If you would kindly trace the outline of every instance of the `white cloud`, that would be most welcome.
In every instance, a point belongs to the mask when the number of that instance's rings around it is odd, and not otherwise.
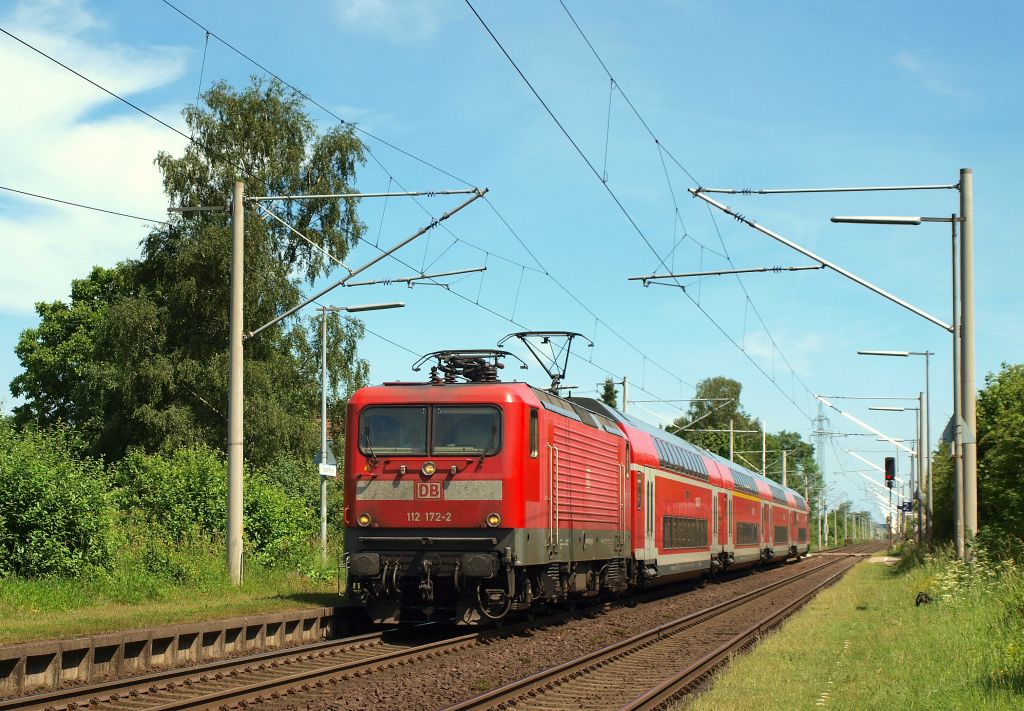
[[[167,213],[160,177],[152,162],[158,150],[180,151],[184,140],[40,55],[13,41],[0,42],[0,64],[10,79],[5,88],[6,111],[0,113],[0,133],[6,137],[0,149],[1,184],[20,190],[158,219]],[[135,254],[145,228],[144,224],[3,192],[4,211],[0,215],[0,235],[8,258],[0,262],[0,311],[20,313],[31,311],[34,302],[67,296],[71,279],[85,275],[93,264],[109,265]],[[2,23],[19,37],[123,96],[158,88],[181,76],[185,68],[185,51],[168,48],[137,50],[98,39],[90,42],[88,34],[102,35],[103,26],[78,1],[19,4]],[[173,115],[174,109],[158,112]]]
[[[450,13],[449,6],[439,0],[417,0],[413,1],[391,0],[336,0],[337,14],[342,24],[351,31],[383,36],[393,42],[400,43],[427,39],[435,35]]]
[[[917,80],[927,89],[936,94],[957,98],[965,98],[969,93],[954,85],[948,78],[948,73],[933,60],[927,60],[916,53],[908,51],[901,51],[893,59],[894,63]]]

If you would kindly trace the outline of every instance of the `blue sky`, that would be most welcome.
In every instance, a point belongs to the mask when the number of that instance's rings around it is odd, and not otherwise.
[[[591,391],[609,372],[630,377],[635,414],[656,423],[681,415],[672,404],[638,401],[687,399],[701,378],[723,374],[743,382],[743,406],[774,431],[783,428],[809,435],[815,394],[913,396],[923,388],[923,362],[856,356],[861,348],[932,350],[932,430],[936,435],[951,413],[950,339],[944,331],[829,271],[710,278],[681,290],[628,282],[626,277],[662,271],[658,257],[679,272],[735,267],[807,265],[806,259],[693,199],[685,190],[695,184],[674,159],[703,186],[742,188],[956,183],[961,166],[974,169],[978,384],[1001,363],[1024,359],[1015,260],[1021,255],[1015,219],[1022,158],[1021,7],[1018,3],[886,2],[839,3],[565,2],[615,79],[616,90],[558,2],[508,3],[476,0],[474,6],[651,243],[647,245],[463,2],[354,0],[295,4],[177,1],[181,10],[348,121],[461,179],[457,180],[366,136],[373,157],[358,176],[361,191],[487,187],[489,204],[479,201],[433,232],[366,274],[371,279],[487,265],[487,273],[452,280],[450,292],[436,287],[364,286],[332,295],[336,305],[405,299],[406,309],[365,315],[368,329],[417,353],[449,347],[492,347],[499,338],[522,327],[579,330],[597,343],[572,362],[567,381]],[[1,114],[0,185],[158,219],[166,207],[152,160],[158,150],[181,152],[183,139],[15,42],[0,35],[7,109]],[[158,0],[0,3],[1,26],[179,128],[180,110],[214,79],[241,85],[260,70]],[[829,224],[835,214],[948,215],[959,208],[955,190],[913,193],[721,198],[744,214],[943,319],[950,319],[948,227],[862,227]],[[0,379],[6,384],[20,370],[13,349],[21,330],[34,324],[34,302],[66,297],[70,280],[135,254],[146,224],[4,193],[0,195],[0,236],[8,256],[0,267]],[[392,245],[459,201],[458,197],[365,202],[362,215],[372,239]],[[832,495],[868,507],[863,478],[846,470],[866,469],[846,448],[877,462],[892,448],[869,437],[835,437],[826,448]],[[361,348],[376,381],[410,378],[411,353],[369,333]],[[913,415],[869,412],[867,400],[834,402],[895,437],[913,437]],[[624,100],[626,95],[671,157],[662,152]],[[364,244],[346,260],[359,265],[377,252]],[[832,430],[853,433],[858,429],[831,411]],[[335,119],[312,105],[310,114],[326,128]],[[543,385],[538,367],[523,375]]]

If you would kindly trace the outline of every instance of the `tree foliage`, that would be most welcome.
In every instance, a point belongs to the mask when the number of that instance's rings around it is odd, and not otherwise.
[[[1003,363],[999,372],[986,375],[984,388],[978,394],[977,403],[978,527],[991,536],[1024,539],[1024,438],[1020,437],[1024,429],[1024,364],[1011,365]],[[954,538],[955,492],[954,471],[949,445],[941,441],[933,452],[932,467],[933,509],[933,533],[935,541],[948,541]]]
[[[724,457],[729,458],[730,438],[728,430],[745,430],[760,429],[756,421],[743,411],[740,400],[742,385],[737,381],[721,375],[700,380],[697,385],[694,397],[685,416],[677,419],[668,427],[668,431],[678,435],[697,445]],[[755,441],[752,435],[735,435],[735,444]],[[736,446],[737,450],[754,448],[745,446]],[[760,435],[757,434],[757,443],[760,448]]]
[[[760,458],[762,423],[743,409],[741,401],[742,383],[724,376],[714,376],[700,381],[686,415],[674,421],[668,430],[695,444],[726,458],[730,455],[730,429],[733,433],[734,461],[757,472],[762,468]],[[766,437],[767,476],[781,483],[783,465],[781,451],[786,449],[787,482],[790,487],[811,493],[820,487],[821,476],[814,458],[814,448],[794,432],[782,431],[776,434],[768,433]]]
[[[149,450],[201,445],[224,448],[226,432],[231,235],[230,215],[224,211],[195,213],[154,228],[143,238],[141,256],[108,269],[99,267],[72,285],[70,300],[36,304],[40,325],[22,332],[16,351],[24,369],[11,383],[11,391],[25,401],[14,410],[18,425],[67,423],[83,433],[91,453],[116,461],[134,445]],[[155,158],[171,206],[225,205],[236,180],[245,180],[248,195],[352,193],[356,169],[363,159],[363,148],[350,128],[335,128],[319,135],[302,109],[301,98],[279,83],[255,80],[241,92],[219,82],[203,96],[203,106],[188,106],[183,115],[195,139],[178,158],[162,152]],[[316,450],[320,352],[319,319],[293,319],[245,343],[246,455],[255,462],[267,462],[283,452],[311,454]],[[326,274],[331,267],[321,249],[303,241],[281,224],[247,208],[245,234],[245,323],[252,329],[300,302],[302,285]],[[354,200],[320,200],[271,202],[266,208],[340,260],[363,232]],[[369,367],[355,352],[363,332],[360,321],[330,315],[328,352],[333,422],[341,423],[346,395],[366,382]]]
[[[603,383],[600,398],[603,403],[613,408],[617,407],[617,398],[618,400],[616,385],[612,378],[608,377]]]
[[[999,373],[989,373],[985,379],[985,387],[979,394],[977,402],[978,478],[978,510],[979,524],[995,527],[1013,535],[1024,538],[1024,435],[1024,364],[1010,365],[1003,363]]]
[[[6,421],[0,421],[0,524],[0,577],[11,575],[34,577],[49,575],[74,575],[83,569],[105,564],[110,553],[112,518],[105,474],[101,462],[76,456],[79,444],[68,430],[60,429],[44,432],[31,429],[19,433]]]

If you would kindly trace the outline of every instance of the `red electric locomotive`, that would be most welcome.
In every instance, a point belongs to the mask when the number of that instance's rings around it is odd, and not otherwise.
[[[503,619],[509,612],[578,597],[620,593],[654,583],[711,575],[723,569],[806,554],[808,505],[796,492],[589,398],[563,398],[521,382],[499,382],[497,376],[502,351],[440,352],[430,383],[394,383],[360,389],[349,399],[345,462],[345,514],[349,593],[378,622],[429,618],[471,622]]]

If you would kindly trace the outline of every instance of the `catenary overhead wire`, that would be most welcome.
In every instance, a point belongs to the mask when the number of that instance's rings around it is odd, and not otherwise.
[[[469,187],[474,187],[471,183],[451,173],[428,161],[405,150],[396,145],[369,132],[346,120],[302,91],[256,60],[215,33],[188,14],[183,11],[168,0],[162,0],[163,3],[187,20],[257,67],[270,76],[276,79],[300,96],[333,117],[340,123],[400,153]]]
[[[561,6],[602,68],[616,87],[637,118],[657,145],[661,161],[677,213],[678,209],[673,188],[664,164],[665,155],[697,186],[701,186],[694,176],[664,145],[653,131],[612,74],[610,70],[566,5],[563,0],[559,0]],[[783,352],[778,349],[778,345],[756,307],[753,303],[742,279],[737,275],[737,281],[766,332],[773,346],[777,350],[793,376],[799,381],[809,396],[814,394],[795,371]],[[723,239],[713,212],[708,205],[708,212],[712,219],[724,254],[711,250],[715,254],[726,259],[730,265],[734,266]]]
[[[20,190],[6,186],[0,186],[0,189],[19,194],[35,198],[102,213],[148,222],[160,224],[169,224],[167,221],[144,217],[131,214],[74,202],[53,197]]]
[[[341,123],[413,159],[422,164],[466,185],[471,183],[441,168],[435,164],[411,153],[369,132],[346,120],[290,83],[183,11],[168,0],[160,0],[166,5],[201,30],[219,41],[225,46],[289,88],[297,94]],[[521,246],[537,264],[540,272],[544,274],[563,291],[625,344],[637,353],[643,355],[632,340],[628,339],[602,319],[601,319],[546,268],[493,204],[485,198],[487,203]],[[532,271],[538,270],[480,247],[458,236],[446,225],[441,225],[443,229],[456,239],[488,255],[492,254],[502,260]],[[655,366],[680,383],[692,388],[693,386],[659,363],[651,360]],[[375,163],[401,188],[401,184],[385,167],[380,160],[373,152],[368,150]],[[418,200],[414,200],[426,213],[431,214]]]
[[[536,89],[475,8],[470,0],[464,0],[481,25],[527,86],[544,109],[607,192],[637,234],[656,258],[662,267],[668,270],[669,268],[664,259],[607,182],[602,179],[599,172]],[[795,408],[809,420],[810,416],[745,350],[740,349],[744,355],[775,387]],[[686,290],[682,291],[698,309],[736,346],[735,340],[728,336],[727,332]],[[685,172],[689,173],[676,161]]]
[[[220,160],[224,160],[224,156],[198,140],[186,134],[179,129],[114,92],[76,70],[3,28],[0,26],[0,32],[10,37],[21,44],[75,75],[105,93],[177,134],[192,143],[202,148],[213,156]],[[223,40],[212,32],[210,34],[227,46],[241,55],[271,75],[280,80],[277,76]],[[334,116],[341,122],[347,124],[344,120],[334,114],[320,104],[310,99],[303,93],[299,91],[286,82],[281,81],[315,105]],[[509,322],[522,327],[523,325],[477,302],[477,306]],[[407,154],[425,164],[454,179],[469,185],[469,183],[423,160]],[[615,373],[593,362],[594,367],[612,377],[616,377]],[[169,3],[164,2],[201,28],[208,31],[196,22]],[[445,290],[457,295],[471,303],[476,303],[467,297],[452,290]],[[642,387],[634,385],[639,389],[657,398],[656,394]],[[395,177],[382,166],[379,160],[374,159],[391,178]],[[434,216],[416,199],[417,204],[429,215]],[[388,142],[381,140],[383,144],[393,147],[400,152],[407,153],[401,149],[392,146]],[[395,178],[395,182],[402,190],[406,189]],[[241,170],[243,176],[247,174],[243,167],[235,165]],[[412,270],[411,265],[406,264],[401,260],[397,260]],[[445,229],[454,237],[459,238],[446,228]],[[376,137],[364,132],[365,135],[369,135],[377,141]],[[168,224],[163,221],[153,221],[163,224]],[[393,254],[392,258],[397,259]]]

